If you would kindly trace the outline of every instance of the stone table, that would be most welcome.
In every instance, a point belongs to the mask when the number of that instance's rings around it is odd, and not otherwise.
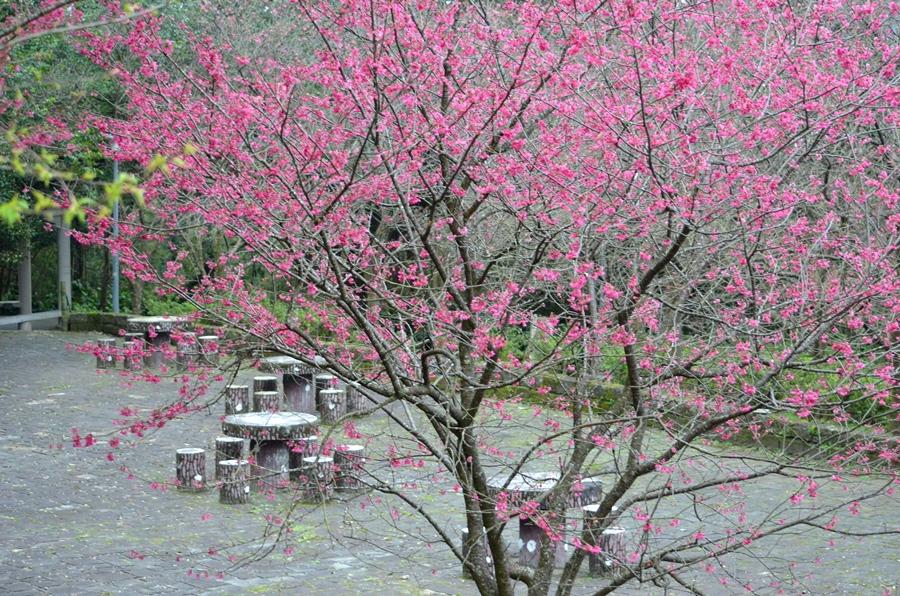
[[[560,478],[559,472],[520,472],[510,479],[508,475],[496,476],[488,481],[488,488],[494,500],[501,492],[505,492],[508,511],[515,511],[527,502],[538,501],[540,509],[545,509],[545,504],[541,502],[544,495],[555,487]],[[543,531],[529,516],[519,516],[519,553],[520,563],[527,566],[536,566],[540,557],[540,541]],[[567,500],[567,507],[579,507],[599,501],[602,495],[602,483],[597,476],[576,481]],[[565,553],[557,553],[558,562],[565,557]]]
[[[281,373],[282,383],[286,410],[311,414],[316,414],[315,390],[313,384],[314,369],[306,365],[296,358],[282,355],[264,358],[260,362],[260,370],[267,372]]]
[[[150,368],[158,369],[163,363],[165,359],[163,352],[164,347],[171,344],[171,332],[188,321],[187,317],[173,316],[141,316],[127,318],[127,332],[139,332],[143,334],[150,348],[150,352],[144,363]]]
[[[254,475],[262,476],[264,485],[272,487],[286,487],[290,479],[290,442],[306,438],[317,433],[319,418],[311,414],[298,412],[254,412],[227,416],[223,420],[222,425],[223,435],[249,439],[251,452],[256,451],[256,459]]]

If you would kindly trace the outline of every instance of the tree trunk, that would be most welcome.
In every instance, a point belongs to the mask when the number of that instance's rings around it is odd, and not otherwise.
[[[144,281],[136,278],[135,280],[131,282],[132,292],[132,296],[131,311],[136,314],[141,314]]]

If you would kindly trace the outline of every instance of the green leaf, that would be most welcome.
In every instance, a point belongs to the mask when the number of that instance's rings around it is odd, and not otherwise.
[[[147,164],[146,170],[148,174],[152,173],[161,168],[164,172],[167,172],[167,166],[168,160],[163,156],[158,154],[153,157],[148,165]]]
[[[18,195],[13,195],[7,202],[0,204],[0,221],[4,222],[8,225],[12,225],[20,221],[23,214],[28,210],[28,203]]]
[[[49,196],[42,192],[32,189],[31,192],[35,199],[34,212],[37,214],[47,209],[53,208],[58,206],[56,202],[52,200]]]

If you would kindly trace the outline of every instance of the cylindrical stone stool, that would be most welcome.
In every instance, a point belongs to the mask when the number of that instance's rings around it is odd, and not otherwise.
[[[599,505],[595,503],[582,508],[583,516],[583,526],[592,535],[594,544],[600,548],[600,552],[589,555],[589,573],[594,576],[601,577],[607,577],[614,573],[616,567],[622,564],[627,554],[625,542],[627,532],[624,528],[613,526],[607,528],[598,534],[596,531],[604,520],[598,515]],[[615,512],[619,508],[614,506],[611,511]]]
[[[253,377],[253,393],[260,391],[278,391],[278,377],[271,375],[264,375]]]
[[[216,366],[219,362],[219,337],[215,335],[203,335],[198,338],[199,349],[201,364],[205,366]]]
[[[196,365],[199,359],[199,350],[197,342],[196,334],[192,332],[186,332],[181,335],[178,341],[176,348],[176,362],[179,369],[184,370]]]
[[[116,367],[116,360],[115,356],[116,346],[116,339],[112,338],[103,338],[96,341],[97,348],[96,351],[96,368],[101,369],[108,369]]]
[[[225,390],[224,399],[226,415],[241,414],[250,411],[249,388],[247,385],[229,385]]]
[[[341,445],[334,451],[335,477],[335,487],[340,492],[354,492],[366,488],[363,480],[364,468],[366,460],[364,445]]]
[[[217,437],[215,441],[216,480],[222,479],[220,478],[219,462],[227,460],[244,460],[244,439],[237,437]]]
[[[178,489],[191,492],[199,492],[205,490],[206,486],[206,477],[205,470],[206,462],[204,449],[194,448],[184,448],[176,450],[176,479]]]
[[[333,497],[334,487],[334,463],[332,457],[324,456],[315,456],[303,458],[303,469],[301,473],[301,497],[304,501],[317,503],[329,500]]]
[[[275,412],[281,410],[280,403],[280,395],[278,391],[255,391],[253,397],[253,411],[258,412]]]
[[[343,389],[323,389],[318,392],[319,400],[319,414],[322,424],[330,425],[335,424],[338,419],[345,414],[346,408],[346,395]]]
[[[346,396],[346,413],[355,413],[364,411],[367,406],[367,399],[357,383],[348,383],[345,388]]]
[[[144,368],[145,344],[142,333],[131,332],[124,335],[124,360],[123,365],[125,370],[138,371]]]
[[[246,460],[224,460],[217,463],[217,473],[221,482],[219,490],[219,501],[223,504],[246,504],[249,500],[250,488],[248,480],[248,472],[249,466]]]
[[[335,376],[328,373],[321,373],[323,374],[318,374],[313,377],[313,383],[315,395],[316,412],[321,412],[321,391],[328,389],[334,389],[338,387],[338,378]]]
[[[290,452],[290,476],[291,480],[297,480],[301,478],[304,465],[303,459],[318,455],[319,451],[318,437],[314,435],[301,438],[289,442]]]

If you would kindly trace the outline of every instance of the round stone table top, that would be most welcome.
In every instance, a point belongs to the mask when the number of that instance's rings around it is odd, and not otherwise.
[[[134,331],[145,331],[152,327],[157,331],[168,332],[189,320],[185,317],[181,316],[140,316],[136,317],[129,317],[127,320],[128,329]]]
[[[315,433],[317,429],[319,420],[317,416],[310,414],[295,412],[251,412],[226,416],[222,423],[223,433],[228,436],[246,438],[258,440],[294,440],[306,437]]]
[[[324,359],[319,356],[315,356],[314,361],[315,364],[311,366],[293,357],[285,355],[278,355],[264,358],[260,360],[259,370],[274,372],[280,372],[287,374],[306,376],[313,375],[319,372],[318,367],[326,363]]]
[[[508,505],[517,507],[528,501],[536,501],[545,493],[552,489],[560,479],[560,474],[556,472],[522,472],[517,474],[507,483],[508,475],[502,474],[488,480],[488,486],[493,496],[505,491],[508,495]],[[598,501],[602,495],[602,483],[598,477],[589,477],[573,483],[572,491],[567,500],[568,506],[579,507]]]

